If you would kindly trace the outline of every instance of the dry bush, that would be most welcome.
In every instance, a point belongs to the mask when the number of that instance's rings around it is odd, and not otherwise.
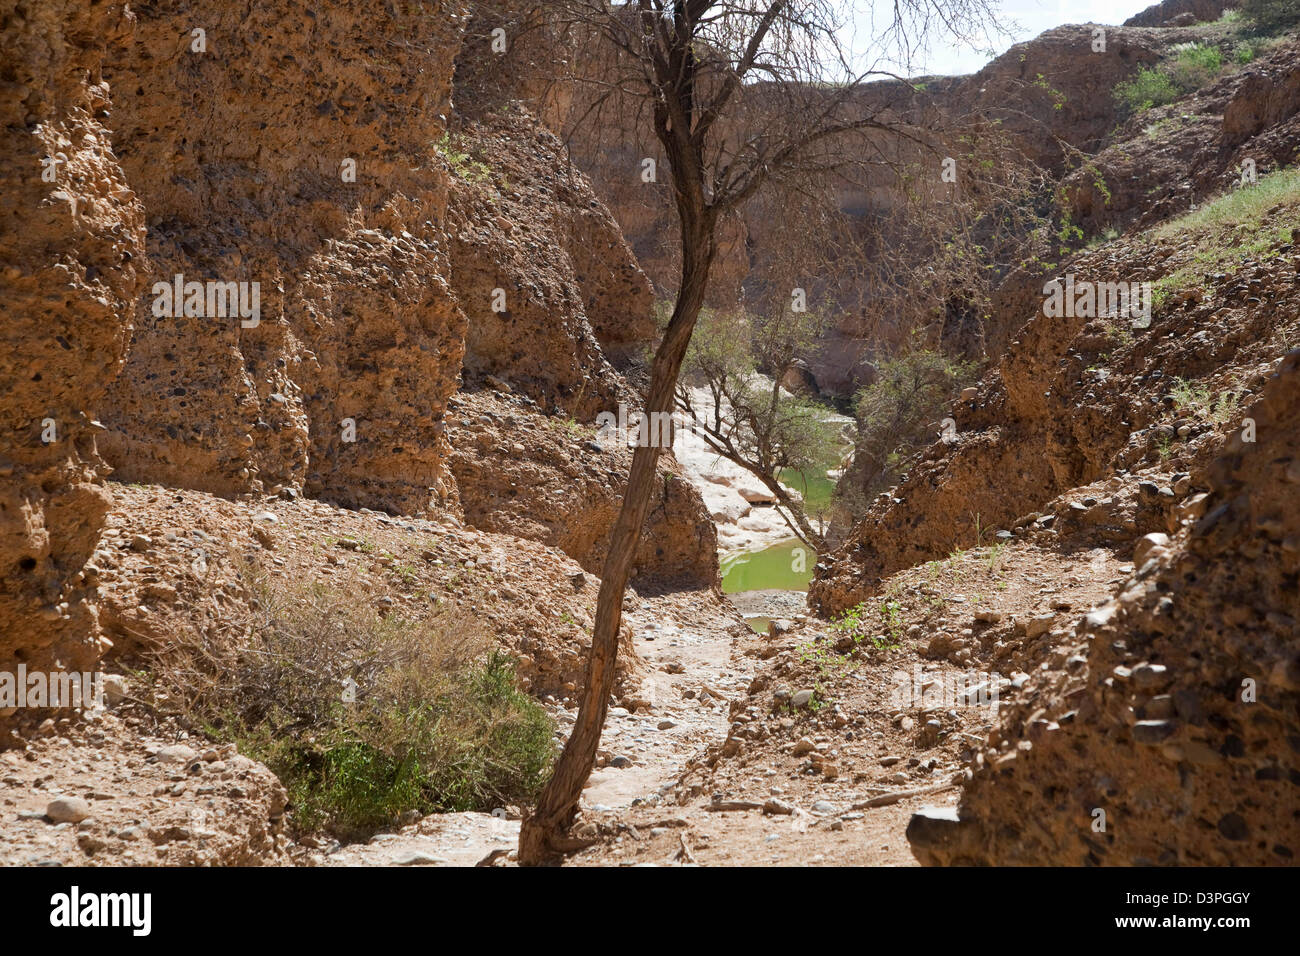
[[[327,828],[349,838],[395,823],[406,811],[483,810],[532,800],[546,779],[553,757],[553,725],[539,704],[516,687],[513,660],[493,648],[492,638],[471,615],[449,606],[431,620],[416,622],[396,616],[380,617],[369,606],[355,601],[346,587],[289,585],[269,580],[246,568],[251,597],[241,639],[213,640],[191,632],[155,653],[148,669],[154,705],[218,740],[236,740],[243,752],[266,763],[288,788],[296,823],[303,829]]]

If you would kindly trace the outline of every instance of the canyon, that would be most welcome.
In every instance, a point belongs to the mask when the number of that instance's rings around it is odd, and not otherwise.
[[[600,416],[641,405],[659,303],[675,283],[672,209],[637,192],[622,154],[564,134],[576,102],[545,85],[548,48],[529,40],[493,52],[492,25],[523,14],[508,0],[261,5],[0,0],[4,76],[0,264],[4,298],[0,382],[0,669],[107,674],[102,709],[0,708],[0,862],[9,865],[509,865],[525,803],[400,814],[362,837],[308,825],[294,783],[187,711],[217,665],[237,659],[280,607],[267,595],[330,596],[376,623],[482,639],[482,654],[508,654],[515,684],[561,745],[575,723],[601,575],[633,452],[601,436]],[[807,598],[792,583],[748,605],[723,578],[758,551],[795,544],[762,484],[681,433],[662,459],[623,608],[614,704],[575,828],[571,865],[1290,865],[1300,847],[1300,527],[1294,506],[1300,477],[1300,37],[1283,33],[1175,100],[1130,114],[1116,105],[1113,86],[1194,46],[1239,44],[1220,0],[1167,0],[1107,33],[1106,50],[1091,57],[1095,25],[1064,25],[1010,49],[973,76],[873,83],[864,99],[912,117],[1002,114],[1005,135],[1046,172],[1081,242],[1001,275],[977,335],[954,332],[980,376],[945,407],[954,428],[909,462],[899,483],[838,522],[827,553],[809,556]],[[878,366],[850,279],[830,277],[821,289],[837,320],[807,356],[805,385],[837,427]],[[709,301],[717,309],[744,302],[782,225],[756,213],[728,224]],[[1043,284],[1066,279],[1154,288],[1147,325],[1050,305]],[[840,197],[863,223],[902,206],[898,188],[884,177]],[[206,282],[203,306],[159,308],[157,283]],[[864,479],[846,461],[840,489]],[[237,282],[228,308],[207,307]]]

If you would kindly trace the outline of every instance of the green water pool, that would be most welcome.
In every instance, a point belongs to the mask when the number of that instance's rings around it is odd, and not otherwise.
[[[724,593],[771,589],[807,591],[817,559],[815,554],[796,538],[759,551],[747,553],[724,562],[723,587]]]
[[[806,512],[810,515],[821,515],[829,511],[836,482],[824,474],[813,474],[805,475],[793,469],[782,469],[779,473],[778,477],[782,484],[797,491],[803,496]]]

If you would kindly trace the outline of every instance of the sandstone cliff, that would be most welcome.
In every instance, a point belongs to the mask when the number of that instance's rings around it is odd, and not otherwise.
[[[654,334],[649,286],[611,216],[554,135],[512,100],[459,112],[455,100],[476,104],[473,75],[457,70],[469,42],[470,5],[449,0],[394,8],[380,16],[366,3],[247,5],[164,0],[142,5],[6,7],[2,13],[7,82],[4,229],[0,250],[8,321],[4,323],[5,444],[1,449],[0,658],[84,670],[99,658],[93,553],[109,502],[101,477],[220,495],[304,497],[395,514],[463,516],[448,418],[451,397],[505,379],[530,410],[517,435],[547,468],[547,442],[530,432],[557,420],[590,424],[598,411],[638,399],[618,370],[636,358]],[[519,496],[506,512],[489,504],[488,479],[462,468],[470,516],[494,528],[558,545],[589,569],[598,571],[604,534],[612,521],[625,457],[597,451],[598,480],[577,490],[562,518],[542,494]],[[717,582],[715,537],[697,493],[677,481],[648,530],[640,580]],[[509,73],[508,59],[490,54],[492,71]],[[55,161],[54,178],[41,178],[46,156]]]
[[[5,95],[0,98],[0,266],[3,318],[0,322],[0,554],[0,661],[26,664],[32,670],[88,671],[101,654],[93,604],[96,569],[88,564],[110,503],[103,484],[104,464],[95,448],[106,387],[124,360],[134,303],[143,278],[144,240],[143,209],[115,152],[109,124],[113,96],[102,72],[106,42],[130,31],[133,20],[124,4],[62,2],[33,5],[0,3],[0,45]]]

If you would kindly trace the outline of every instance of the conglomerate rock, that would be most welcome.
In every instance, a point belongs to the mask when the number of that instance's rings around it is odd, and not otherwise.
[[[1300,518],[1294,506],[1300,484],[1300,350],[1286,356],[1246,414],[1255,424],[1255,442],[1237,433],[1207,470],[1208,491],[1185,509],[1186,530],[1168,546],[1153,542],[1115,599],[1088,614],[1071,633],[1079,665],[1008,709],[975,761],[957,815],[919,814],[908,833],[922,863],[1071,865],[1231,864],[1291,864],[1300,848],[1296,756],[1300,749]]]
[[[42,671],[86,671],[100,654],[93,602],[95,568],[88,565],[110,503],[101,478],[106,469],[95,447],[105,388],[124,361],[132,304],[140,283],[144,233],[142,209],[115,154],[106,122],[113,104],[101,71],[105,44],[131,27],[126,5],[57,0],[43,4],[0,3],[0,45],[5,93],[0,99],[0,479],[0,662]]]

